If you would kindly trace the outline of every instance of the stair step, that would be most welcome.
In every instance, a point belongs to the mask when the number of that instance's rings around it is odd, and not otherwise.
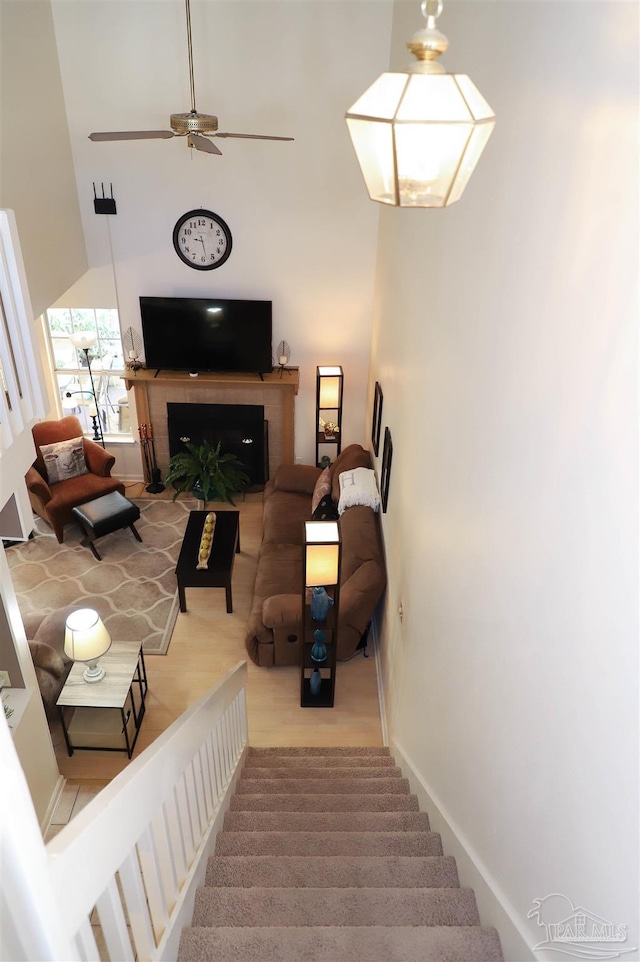
[[[206,926],[298,926],[302,919],[311,919],[316,926],[427,925],[479,925],[479,917],[473,891],[467,888],[426,888],[422,889],[390,888],[261,888],[255,887],[250,890],[234,888],[199,888],[196,893],[192,924]]]
[[[267,811],[247,812],[235,812],[227,811],[224,820],[224,831],[268,831],[291,832],[300,831],[347,832],[430,831],[428,814],[424,812],[280,812]]]
[[[351,779],[357,780],[374,778],[401,778],[401,770],[397,767],[359,767],[355,768],[345,767],[312,767],[296,766],[295,768],[287,767],[250,767],[247,773],[243,772],[240,781],[246,778],[251,780],[264,779],[309,779],[313,780],[322,779],[340,780]]]
[[[416,796],[412,794],[388,794],[325,794],[321,795],[307,794],[234,794],[231,799],[230,810],[234,811],[315,812],[350,812],[419,811],[419,804]]]
[[[249,747],[248,758],[283,756],[295,757],[322,756],[328,755],[333,756],[390,756],[390,751],[388,747],[381,747],[346,746],[341,747]]]
[[[385,856],[389,855],[414,856],[442,855],[441,838],[436,832],[272,832],[234,832],[222,831],[217,834],[215,851],[216,855],[312,855],[323,856],[358,855]]]
[[[205,883],[209,886],[250,887],[286,886],[347,888],[358,886],[370,888],[377,887],[446,887],[453,888],[459,885],[455,858],[443,856],[412,857],[400,856],[345,856],[338,858],[327,856],[219,856],[209,859]]]
[[[325,755],[303,756],[271,755],[272,756],[250,756],[246,759],[243,769],[243,773],[256,768],[293,768],[297,769],[310,768],[345,768],[352,769],[356,768],[377,767],[386,769],[395,767],[394,759],[389,756],[375,755]]]
[[[424,962],[502,962],[503,957],[497,932],[493,928],[436,926],[430,927],[335,927],[251,927],[185,928],[182,933],[179,954],[180,962],[308,962]]]
[[[274,779],[241,777],[236,786],[236,793],[241,794],[314,794],[380,794],[385,793],[410,794],[408,779],[395,777],[373,778],[309,778],[303,779],[289,778]]]

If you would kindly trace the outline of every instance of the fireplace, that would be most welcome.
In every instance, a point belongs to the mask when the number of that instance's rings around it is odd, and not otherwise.
[[[169,451],[170,457],[186,449],[181,439],[186,437],[197,446],[206,440],[214,446],[220,443],[222,453],[230,453],[237,456],[250,480],[250,486],[262,489],[269,476],[268,447],[268,424],[264,417],[264,406],[244,404],[167,403]]]
[[[264,408],[264,417],[268,424],[268,457],[269,469],[266,477],[273,477],[280,464],[294,462],[295,398],[298,392],[299,376],[297,368],[291,368],[287,377],[282,378],[279,372],[262,375],[201,373],[198,377],[191,377],[187,372],[159,371],[143,369],[127,372],[124,377],[127,390],[132,393],[138,428],[152,426],[158,465],[163,475],[167,472],[170,452],[169,447],[167,406],[174,403],[215,404],[244,406],[259,405]],[[190,436],[191,424],[185,435]]]

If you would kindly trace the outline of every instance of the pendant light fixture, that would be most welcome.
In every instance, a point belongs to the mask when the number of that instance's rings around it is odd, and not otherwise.
[[[384,204],[403,207],[445,207],[459,200],[495,125],[495,114],[467,75],[446,73],[437,59],[448,47],[448,40],[436,27],[436,20],[442,12],[442,0],[423,0],[421,7],[426,24],[411,37],[407,46],[417,59],[401,73],[384,72],[346,112],[347,124],[370,198]]]

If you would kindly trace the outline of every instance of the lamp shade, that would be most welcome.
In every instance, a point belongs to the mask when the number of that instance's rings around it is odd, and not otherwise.
[[[337,522],[305,522],[305,587],[334,585],[338,583],[340,558],[340,536]]]
[[[72,661],[87,662],[90,667],[85,670],[84,677],[86,681],[99,681],[104,675],[104,670],[97,667],[96,663],[109,649],[111,645],[111,638],[97,612],[93,609],[83,608],[73,612],[67,617],[65,629],[64,652]]]
[[[347,111],[346,118],[349,131],[370,198],[384,204],[405,207],[445,207],[459,200],[484,149],[495,124],[495,116],[491,108],[470,79],[465,74],[447,74],[435,60],[448,47],[448,40],[434,27],[441,8],[440,4],[435,15],[427,15],[427,26],[413,35],[407,46],[420,59],[401,73],[383,73]]]
[[[87,350],[96,345],[97,341],[97,336],[94,334],[86,332],[76,332],[69,335],[69,339],[76,349]]]
[[[343,375],[342,366],[319,366],[317,369],[318,373],[319,389],[318,406],[322,409],[338,409],[341,405],[341,392]]]

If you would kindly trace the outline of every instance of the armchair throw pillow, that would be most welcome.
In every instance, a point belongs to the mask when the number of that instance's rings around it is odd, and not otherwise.
[[[83,436],[42,446],[40,448],[46,469],[48,482],[51,484],[88,473],[83,444]]]

